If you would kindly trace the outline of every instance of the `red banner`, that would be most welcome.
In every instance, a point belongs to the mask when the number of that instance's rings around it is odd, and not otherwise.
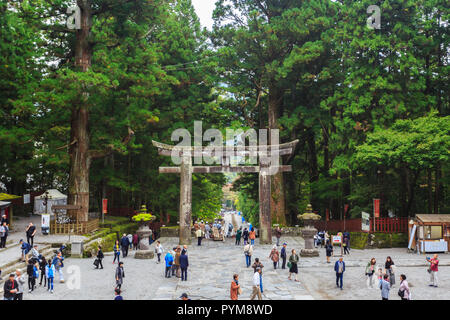
[[[329,214],[329,210],[327,207],[326,212],[326,221],[329,221],[330,217]]]
[[[344,217],[346,217],[349,207],[349,204],[345,204],[344,207]]]
[[[107,214],[107,201],[109,200],[105,199],[102,199],[102,210],[103,214]]]
[[[380,199],[373,199],[373,204],[374,216],[375,218],[379,218],[380,216]]]

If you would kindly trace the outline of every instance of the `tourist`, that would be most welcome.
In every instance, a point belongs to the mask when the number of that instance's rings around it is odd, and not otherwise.
[[[31,250],[31,252],[32,260],[37,261],[39,261],[40,254],[39,253],[37,244],[36,246],[35,244]]]
[[[350,254],[349,249],[349,244],[350,246],[349,240],[350,242],[349,238],[345,237],[344,236],[343,242],[344,254]]]
[[[129,244],[129,249],[132,250],[133,246],[133,235],[129,234],[127,236]]]
[[[262,272],[261,268],[256,268],[256,269],[253,276],[253,289],[252,293],[250,297],[250,300],[254,300],[255,297],[258,296],[258,300],[262,300],[261,289],[260,291],[261,276],[262,278],[261,272]]]
[[[241,292],[241,288],[240,285],[238,281],[238,274],[235,274],[234,273],[232,283],[231,281],[230,296],[231,300],[238,300],[238,294],[239,296]]]
[[[327,240],[325,248],[326,253],[326,257],[327,263],[330,263],[330,258],[333,254],[333,246],[330,241],[331,240]]]
[[[270,253],[269,258],[270,259],[272,260],[274,267],[275,270],[279,261],[279,253],[275,244],[273,247],[273,248]]]
[[[237,230],[236,234],[236,238],[235,245],[240,245],[240,242],[242,234],[242,227],[241,227]]]
[[[384,274],[382,268],[378,268],[377,275],[378,282],[377,287],[381,289],[381,283],[383,279]]]
[[[390,286],[392,287],[395,283],[394,267],[395,269],[394,263],[391,258],[392,257],[388,256],[385,263],[385,272],[389,277]]]
[[[250,232],[249,233],[249,238],[251,242],[252,245],[254,245],[256,237],[256,233],[253,227],[252,227]]]
[[[134,234],[132,240],[133,250],[137,250],[138,248],[139,241],[139,237],[138,234]],[[150,246],[152,242],[152,238],[151,236],[149,238],[150,244]]]
[[[191,300],[186,293],[182,293],[180,297],[178,298],[185,301],[190,300]]]
[[[227,237],[231,237],[233,229],[233,225],[230,223],[229,222],[228,229]]]
[[[161,261],[161,255],[163,251],[163,248],[159,240],[157,242],[156,240],[155,252],[157,255],[157,259],[158,257],[157,263],[160,263]]]
[[[52,293],[53,293],[54,285],[53,287],[54,282],[55,272],[56,272],[55,267],[50,258],[48,261],[48,263],[45,268],[45,272],[47,279],[47,291],[49,291]]]
[[[175,249],[175,257],[174,261],[175,273],[177,278],[180,278],[181,276],[180,262],[181,250],[180,246],[177,246]]]
[[[262,268],[264,267],[262,263],[260,262],[259,258],[255,258],[255,260],[252,266],[252,267],[254,270],[255,273],[256,271],[256,269],[259,268],[261,269],[261,273],[262,272]]]
[[[34,264],[32,259],[29,259],[28,262],[27,267],[28,283],[29,293],[31,293],[34,289],[35,284],[34,271]]]
[[[176,255],[176,249],[178,248],[174,247],[172,251],[170,251],[171,254],[173,258],[173,260],[171,268],[171,276],[175,276],[176,272],[176,267],[175,263]]]
[[[36,227],[34,226],[32,222],[30,222],[25,231],[26,231],[27,243],[33,246],[34,241],[34,237],[37,231]]]
[[[3,214],[0,221],[0,225],[4,225],[3,224],[5,221],[7,225],[9,225],[9,221],[7,217],[6,218],[6,214]]]
[[[64,283],[64,278],[62,268],[63,270],[64,264],[63,262],[64,258],[62,255],[61,251],[60,250],[57,254],[57,255],[53,260],[53,265],[54,265],[56,270],[58,273],[60,281],[60,283]]]
[[[368,263],[366,267],[365,273],[368,278],[367,282],[367,286],[370,288],[373,288],[374,277],[376,265],[376,259],[374,258],[372,258]]]
[[[115,288],[115,296],[114,300],[124,300],[122,296],[121,295],[121,290],[119,288]]]
[[[342,290],[343,290],[343,275],[345,271],[345,262],[344,262],[342,257],[337,261],[336,261],[334,269],[336,273],[336,286]]]
[[[20,269],[16,269],[14,278],[16,281],[18,285],[16,294],[15,295],[14,300],[23,300],[24,285],[25,285],[26,280],[24,275],[22,275],[22,271]]]
[[[187,281],[187,270],[189,265],[188,258],[187,253],[186,255],[187,249],[186,251],[182,251],[180,257],[181,278],[181,281]]]
[[[207,221],[206,223],[205,228],[205,238],[208,239],[210,238],[210,229],[211,231],[210,223],[209,225]]]
[[[247,229],[248,228],[244,228],[243,234],[244,244],[245,245],[248,243],[249,233]]]
[[[439,263],[438,254],[434,254],[433,258],[432,259],[428,258],[426,259],[430,264],[430,266],[428,270],[430,275],[430,282],[429,286],[438,287],[438,265]]]
[[[251,263],[251,258],[253,251],[253,246],[251,246],[248,242],[244,247],[244,253],[246,260],[246,264],[247,268],[250,267]]]
[[[149,233],[150,231],[149,238],[149,245],[150,245],[155,241],[156,237],[155,232],[157,231],[153,231],[153,230],[149,228]],[[139,237],[138,235],[138,240],[137,240],[139,244]]]
[[[282,260],[282,269],[285,269],[287,256],[287,252],[286,251],[287,247],[287,243],[283,243],[283,246],[282,246],[280,255]]]
[[[343,234],[343,239],[345,244],[346,242],[347,251],[351,250],[350,249],[350,234],[346,229]]]
[[[121,243],[120,241],[123,257],[123,258],[127,257],[128,253],[128,251],[130,243],[128,238],[125,233],[124,233],[121,239]]]
[[[282,231],[280,227],[278,225],[275,231],[275,235],[277,240],[276,245],[277,246],[279,246],[279,242],[282,234]]]
[[[170,278],[171,276],[171,270],[173,262],[173,257],[171,253],[169,252],[167,252],[165,256],[165,276],[166,278]]]
[[[23,239],[22,238],[19,242],[19,243],[21,246],[22,255],[21,258],[22,262],[26,260],[25,259],[27,255],[31,249],[31,245],[28,243],[23,241]]]
[[[14,300],[14,298],[16,294],[18,291],[18,286],[19,286],[16,280],[15,281],[15,276],[13,273],[9,275],[9,279],[5,281],[3,292],[4,290],[4,300]]]
[[[39,285],[42,286],[42,282],[44,279],[44,287],[48,286],[47,285],[47,279],[46,275],[45,270],[47,263],[45,257],[41,257],[43,258],[39,261],[39,268],[41,276]]]
[[[115,243],[114,248],[113,246],[114,256],[113,265],[115,262],[117,258],[118,263],[120,263],[120,249],[121,249],[120,247],[119,240],[116,240]]]
[[[32,286],[33,290],[32,291],[34,290],[34,285],[35,287],[36,282],[39,278],[39,263],[37,260],[35,263],[34,261],[33,270],[33,277]]]
[[[289,275],[288,279],[291,280],[291,276],[294,272],[295,276],[295,281],[298,282],[299,282],[298,277],[298,267],[299,257],[296,253],[295,249],[292,249],[290,258],[289,259],[288,268],[289,266]]]
[[[410,295],[411,297],[410,290],[407,280],[406,282],[406,275],[402,274],[401,276],[400,274],[400,285],[399,289],[398,294],[401,298],[401,300],[410,300]]]
[[[96,267],[96,269],[98,269],[100,265],[100,269],[103,269],[102,261],[104,257],[104,254],[103,254],[101,246],[98,246],[98,249],[96,257],[97,259],[97,263],[95,263]]]
[[[198,240],[198,246],[201,246],[202,236],[202,231],[199,227],[195,232],[195,234]]]
[[[123,283],[123,278],[125,277],[123,265],[123,262],[119,262],[116,271],[115,275],[116,285],[116,289],[121,289],[121,287]]]
[[[183,248],[181,254],[183,254],[187,255],[187,251],[188,251],[187,245],[183,245]]]
[[[325,230],[324,233],[324,237],[325,243],[329,242],[330,240],[330,236],[328,232],[328,231]]]
[[[3,222],[0,226],[0,248],[4,248],[6,247],[6,243],[9,231],[9,229],[6,222]]]
[[[381,294],[382,300],[389,300],[389,293],[391,288],[388,274],[384,274],[383,279],[381,283]]]

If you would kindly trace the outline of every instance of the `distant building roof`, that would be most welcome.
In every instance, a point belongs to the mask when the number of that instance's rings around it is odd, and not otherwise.
[[[14,195],[5,193],[0,193],[0,201],[5,200],[9,200],[21,198],[21,196]]]
[[[419,220],[424,223],[450,223],[450,214],[417,214],[416,217]]]

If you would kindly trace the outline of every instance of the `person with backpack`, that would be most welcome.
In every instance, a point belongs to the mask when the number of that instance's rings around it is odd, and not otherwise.
[[[400,281],[401,280],[399,289],[398,294],[401,298],[401,300],[410,300],[410,295],[411,297],[410,290],[407,280],[406,282],[406,275],[402,274],[400,277]]]
[[[64,283],[64,278],[62,268],[63,270],[64,264],[63,262],[64,258],[62,255],[61,251],[58,251],[57,255],[56,256],[53,260],[53,262],[52,262],[55,267],[55,268],[59,275],[60,283]]]
[[[53,292],[53,288],[55,273],[55,267],[51,259],[50,260],[49,258],[48,263],[45,268],[45,272],[47,279],[47,291],[50,291],[52,294]]]
[[[97,250],[96,261],[98,261],[93,264],[97,266],[96,267],[95,269],[98,269],[100,265],[100,269],[103,269],[102,261],[104,257],[101,246],[98,246],[98,252]]]
[[[248,243],[244,246],[244,253],[246,260],[246,264],[247,268],[250,267],[251,263],[251,258],[253,251],[253,246]]]
[[[117,258],[118,263],[120,263],[120,249],[121,249],[120,247],[119,240],[116,240],[115,243],[114,248],[113,246],[114,256],[113,265],[115,262]]]
[[[165,276],[166,278],[170,278],[171,276],[171,270],[173,262],[173,257],[171,253],[169,252],[167,252],[165,256]],[[180,264],[181,262],[181,255],[180,257]]]
[[[47,284],[47,279],[45,270],[47,263],[45,257],[41,257],[43,258],[39,261],[39,268],[41,276],[39,285],[42,286],[42,282],[44,279],[44,288]]]
[[[121,289],[121,287],[123,283],[123,278],[125,277],[123,265],[123,262],[119,262],[116,271],[115,275],[116,285],[116,289]]]

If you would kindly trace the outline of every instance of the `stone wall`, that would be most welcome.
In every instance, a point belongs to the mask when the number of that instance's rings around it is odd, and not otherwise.
[[[282,227],[281,230],[282,230],[282,234],[281,238],[284,236],[302,236],[301,231],[301,227]],[[272,235],[275,236],[275,234],[276,228],[272,228]]]

